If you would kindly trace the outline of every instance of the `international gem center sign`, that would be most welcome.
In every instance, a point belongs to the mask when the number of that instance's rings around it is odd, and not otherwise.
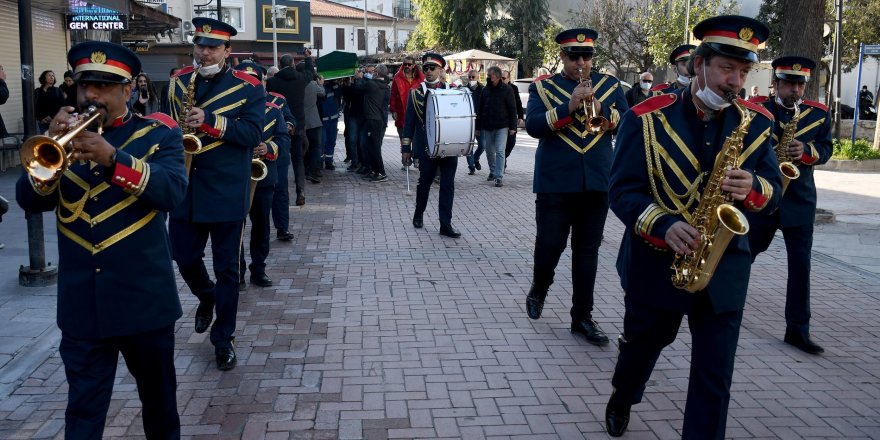
[[[72,8],[72,13],[66,15],[67,29],[72,30],[127,30],[128,19],[127,15],[111,9],[92,6],[87,7],[78,7]]]

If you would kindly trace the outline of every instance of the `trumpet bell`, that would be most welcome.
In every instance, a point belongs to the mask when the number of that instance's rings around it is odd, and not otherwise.
[[[20,155],[22,165],[28,174],[41,181],[50,181],[55,179],[67,169],[69,162],[69,152],[53,138],[41,135],[37,135],[30,138],[22,144]]]

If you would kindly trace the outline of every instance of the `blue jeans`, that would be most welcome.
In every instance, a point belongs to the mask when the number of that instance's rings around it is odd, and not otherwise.
[[[475,150],[472,154],[466,156],[467,161],[469,169],[475,169],[475,163],[479,161],[480,155],[483,153],[484,149],[483,145],[482,136],[477,136],[476,138],[477,146]]]
[[[356,116],[350,116],[347,121],[348,126],[346,128],[348,132],[348,138],[350,150],[348,153],[352,165],[361,165],[365,157],[361,155],[361,145],[365,145],[366,141],[366,132],[362,133],[364,134],[363,138],[361,137],[362,127],[366,123],[363,119]]]
[[[481,137],[483,141],[491,174],[497,179],[503,179],[505,156],[505,151],[507,140],[508,129],[505,128],[490,130],[481,130]]]

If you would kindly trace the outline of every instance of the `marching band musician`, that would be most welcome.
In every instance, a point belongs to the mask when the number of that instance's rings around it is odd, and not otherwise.
[[[135,381],[143,407],[143,424],[147,439],[180,438],[180,423],[176,403],[176,379],[174,363],[174,323],[182,314],[170,254],[169,237],[165,228],[165,214],[182,200],[187,185],[181,131],[174,120],[161,113],[137,116],[127,108],[133,77],[142,67],[136,55],[125,47],[107,42],[84,42],[69,49],[68,60],[75,70],[77,101],[81,111],[94,105],[102,116],[103,134],[82,130],[67,147],[75,148],[67,171],[57,179],[45,181],[23,174],[17,183],[17,201],[26,212],[44,212],[57,209],[59,258],[57,322],[62,334],[59,350],[69,386],[65,423],[65,438],[100,438],[103,432],[120,351]],[[63,107],[50,123],[49,136],[60,136],[73,124],[74,107]]]
[[[265,164],[267,173],[264,178],[252,184],[256,186],[253,191],[249,216],[251,223],[250,249],[251,263],[248,268],[245,263],[243,243],[240,256],[240,286],[244,286],[244,274],[249,267],[251,273],[250,283],[262,287],[272,286],[272,281],[265,273],[266,261],[270,248],[270,215],[278,172],[276,160],[284,149],[289,149],[290,139],[281,107],[273,102],[275,96],[267,95],[265,106],[265,117],[262,135],[262,140],[254,150],[254,156]],[[253,62],[242,62],[234,68],[247,73],[262,81],[265,74],[265,68]]]
[[[655,96],[632,108],[621,121],[611,173],[610,207],[626,227],[617,262],[625,304],[623,331],[619,338],[619,354],[612,382],[613,390],[606,409],[606,430],[612,437],[620,437],[628,427],[631,406],[641,401],[648,380],[662,349],[676,339],[683,316],[687,315],[692,340],[690,374],[682,435],[684,439],[724,439],[736,348],[752,263],[746,237],[734,236],[722,254],[708,285],[692,293],[672,283],[674,255],[694,254],[703,238],[694,226],[704,223],[694,215],[700,206],[714,215],[713,205],[698,206],[706,200],[731,200],[741,210],[770,213],[778,202],[781,179],[770,142],[773,116],[762,107],[738,99],[734,109],[725,96],[740,91],[752,66],[758,61],[757,49],[770,32],[765,25],[753,19],[736,16],[720,16],[701,21],[692,31],[702,42],[689,60],[689,71],[695,79],[687,89]],[[740,109],[752,119],[749,126],[741,122]]]
[[[280,241],[292,241],[294,236],[289,230],[289,191],[288,180],[291,162],[291,146],[289,141],[287,145],[279,144],[279,152],[276,160],[277,180],[272,201],[271,214],[276,231],[276,238]],[[288,137],[292,138],[296,131],[297,123],[284,96],[276,92],[268,92],[270,102],[277,105],[283,114],[286,125]]]
[[[458,161],[458,157],[431,158],[428,156],[425,112],[426,108],[426,94],[432,89],[446,89],[447,85],[441,81],[446,62],[441,55],[433,52],[427,52],[422,57],[422,66],[425,77],[425,81],[411,89],[406,108],[402,142],[402,161],[404,166],[411,164],[413,154],[419,162],[420,173],[417,188],[416,205],[412,223],[415,228],[423,228],[423,214],[426,208],[431,185],[439,167],[440,177],[440,189],[439,206],[440,234],[453,238],[459,238],[462,234],[451,224],[454,195],[454,179]]]
[[[528,134],[539,139],[535,160],[533,190],[536,194],[536,211],[537,233],[535,244],[533,282],[526,300],[527,314],[532,319],[539,319],[561,255],[565,249],[570,231],[572,236],[572,285],[571,331],[583,335],[589,343],[602,346],[608,343],[608,338],[592,318],[594,285],[598,262],[598,253],[608,209],[608,179],[612,154],[611,138],[620,115],[628,110],[624,93],[617,79],[609,75],[591,72],[596,31],[584,27],[561,31],[556,37],[563,66],[562,72],[532,84],[529,89],[526,124]],[[602,126],[592,131],[585,111],[590,100],[595,106],[595,116],[605,119]]]
[[[812,59],[796,56],[786,56],[774,60],[771,65],[774,70],[773,84],[778,93],[774,98],[760,97],[751,99],[765,106],[775,117],[773,140],[775,148],[782,139],[784,130],[794,119],[794,107],[799,106],[798,120],[793,128],[795,137],[787,147],[788,160],[796,165],[800,174],[799,178],[790,181],[783,195],[779,210],[768,216],[750,218],[751,228],[748,236],[753,258],[768,249],[777,229],[782,229],[788,258],[788,271],[785,313],[786,327],[784,341],[810,354],[819,354],[824,351],[821,346],[812,341],[809,334],[810,306],[810,267],[813,227],[816,211],[817,196],[812,167],[828,162],[833,152],[831,138],[831,120],[826,106],[818,102],[803,99],[805,87],[816,64]]]
[[[213,19],[198,17],[192,20],[196,28],[193,44],[196,66],[183,68],[173,80],[169,88],[170,114],[176,117],[187,106],[185,94],[190,81],[196,81],[192,109],[185,117],[185,123],[198,131],[202,144],[202,150],[193,156],[186,198],[171,214],[169,229],[172,239],[173,256],[184,280],[200,301],[195,318],[195,333],[204,333],[212,323],[215,305],[218,317],[211,330],[210,339],[214,346],[218,369],[226,371],[236,367],[236,356],[233,344],[238,303],[239,271],[239,254],[243,223],[248,211],[251,162],[254,148],[261,142],[266,99],[262,83],[251,75],[231,69],[226,62],[231,49],[230,37],[237,34],[234,27]],[[213,262],[216,284],[209,277],[203,261],[205,246],[210,235],[212,243]]]
[[[691,81],[691,76],[688,71],[687,64],[696,46],[687,44],[676,47],[670,52],[669,61],[674,68],[677,74],[677,80],[658,84],[651,88],[654,95],[666,93],[673,93],[688,87]]]

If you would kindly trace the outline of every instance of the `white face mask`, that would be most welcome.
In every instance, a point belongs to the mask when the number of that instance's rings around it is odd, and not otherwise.
[[[697,90],[696,95],[708,108],[714,111],[719,111],[731,105],[731,103],[708,87],[708,83],[706,77],[706,65],[703,65],[704,87]]]
[[[677,80],[678,82],[683,85],[689,85],[692,79],[688,76],[679,74]]]
[[[796,101],[791,105],[790,106],[785,104],[784,100],[782,99],[778,96],[776,96],[775,99],[776,103],[784,108],[789,109],[794,109],[794,107],[799,105],[802,103],[802,99],[799,99]]]
[[[652,83],[640,82],[640,87],[641,89],[646,91],[650,89]]]
[[[469,83],[470,87],[476,87],[477,83],[477,81],[475,80],[470,80]]]
[[[207,66],[198,64],[198,61],[194,60],[193,65],[194,68],[198,69],[200,75],[205,77],[209,77],[219,73],[222,67],[221,63],[216,64]]]

